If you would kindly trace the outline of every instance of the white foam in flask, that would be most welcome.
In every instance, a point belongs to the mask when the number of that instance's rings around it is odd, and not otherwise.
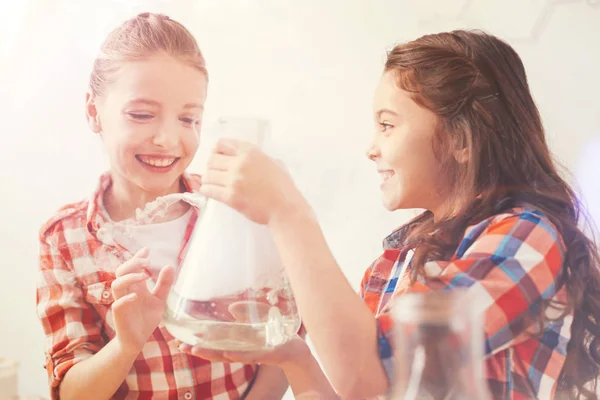
[[[202,301],[251,289],[260,281],[260,286],[267,284],[276,284],[275,280],[283,268],[269,231],[267,227],[253,222],[235,210],[224,204],[209,199],[202,210],[196,228],[191,237],[179,274],[185,276],[185,279],[178,279],[174,290],[185,299]],[[262,148],[267,134],[268,121],[250,118],[219,118],[219,137],[238,139],[255,145]]]
[[[233,209],[223,204],[209,200],[202,211],[197,226],[192,235],[179,275],[186,278],[177,280],[175,290],[178,294],[186,299],[204,301],[217,297],[238,293],[253,288],[259,281],[262,285],[269,285],[271,281],[278,278],[277,272],[283,269],[275,246],[267,228],[249,220]]]

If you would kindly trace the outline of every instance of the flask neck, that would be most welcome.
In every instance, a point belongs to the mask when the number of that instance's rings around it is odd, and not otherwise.
[[[230,117],[221,117],[218,121],[220,137],[236,139],[248,142],[262,149],[265,140],[268,133],[269,124],[267,120],[250,118]]]
[[[464,293],[429,293],[409,296],[395,305],[394,350],[396,361],[396,379],[392,399],[409,399],[480,400],[488,399],[487,386],[483,373],[483,357],[484,337],[480,319],[473,312]]]

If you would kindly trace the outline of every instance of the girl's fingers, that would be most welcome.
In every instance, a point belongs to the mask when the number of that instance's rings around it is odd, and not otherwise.
[[[229,175],[226,171],[224,171],[209,169],[203,175],[202,182],[202,186],[209,185],[221,186],[223,187],[227,186],[230,180]]]
[[[222,171],[226,171],[230,169],[233,165],[234,159],[233,157],[221,154],[215,153],[209,159],[207,163],[207,168],[210,170]]]
[[[184,353],[188,354],[211,361],[216,362],[222,362],[229,363],[232,361],[226,358],[225,358],[222,351],[202,349],[198,347],[194,347],[187,344],[182,344],[179,346],[179,350]]]
[[[125,275],[118,278],[112,282],[111,288],[115,299],[119,299],[129,294],[129,288],[133,285],[137,283],[145,281],[149,276],[144,272],[139,273],[134,273]]]
[[[121,265],[116,269],[116,276],[119,277],[132,273],[136,272],[147,271],[150,264],[149,260],[147,258],[149,254],[149,250],[147,248],[143,248],[136,253],[133,257]]]
[[[137,299],[137,294],[135,293],[131,293],[121,298],[120,298],[113,303],[112,305],[113,313],[120,310],[122,308],[133,302]]]
[[[209,198],[213,199],[222,203],[228,204],[230,199],[230,190],[225,187],[211,184],[204,184],[199,188],[199,192],[203,195]]]
[[[237,155],[239,151],[242,146],[242,142],[236,139],[227,138],[223,138],[218,140],[216,145],[214,149],[214,153],[226,155],[233,156]]]
[[[175,272],[174,268],[170,266],[165,266],[160,272],[156,284],[152,290],[152,294],[156,297],[163,301],[167,299],[170,289],[175,279]]]

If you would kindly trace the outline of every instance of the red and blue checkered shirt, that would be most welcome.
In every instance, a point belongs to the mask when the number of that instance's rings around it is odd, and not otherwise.
[[[403,269],[407,252],[402,242],[410,223],[394,232],[384,240],[384,253],[366,271],[361,286],[361,296],[377,318],[379,329],[379,346],[382,362],[391,379],[393,367],[393,322],[390,314],[391,300],[405,293],[449,290],[455,288],[465,289],[482,299],[475,305],[483,316],[485,339],[485,371],[489,389],[494,399],[552,399],[556,390],[558,378],[565,361],[573,315],[569,314],[555,321],[547,321],[540,335],[531,335],[532,331],[540,334],[537,321],[541,304],[548,300],[566,303],[566,289],[560,282],[565,251],[564,245],[556,228],[544,215],[530,208],[516,208],[487,219],[467,228],[459,245],[449,261],[430,261],[425,264],[426,278],[420,278],[413,284],[410,277],[410,263]]]

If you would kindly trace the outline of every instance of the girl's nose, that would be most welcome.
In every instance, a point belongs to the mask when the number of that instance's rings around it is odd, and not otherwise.
[[[378,158],[380,154],[379,150],[373,141],[368,147],[365,154],[370,160],[374,161]]]

